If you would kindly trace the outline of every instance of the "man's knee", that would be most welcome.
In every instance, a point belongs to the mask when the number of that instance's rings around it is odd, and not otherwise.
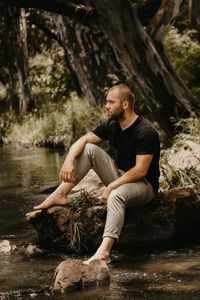
[[[92,154],[98,150],[96,149],[100,148],[94,144],[90,143],[87,143],[84,148],[85,155],[86,154]]]
[[[98,157],[98,149],[99,147],[94,144],[90,143],[87,143],[84,148],[82,154],[83,158],[84,157],[91,162],[92,165],[93,163],[95,158]]]
[[[91,143],[87,143],[85,146],[85,147],[83,151],[84,155],[90,159],[94,159],[103,157],[104,153],[105,153],[103,149],[100,148],[100,147],[96,145]]]
[[[120,209],[125,207],[125,202],[123,196],[124,195],[121,195],[120,191],[119,191],[116,189],[114,189],[110,194],[108,198],[107,203],[108,209],[111,208]]]

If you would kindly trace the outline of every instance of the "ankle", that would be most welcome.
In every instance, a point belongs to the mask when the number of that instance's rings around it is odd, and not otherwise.
[[[99,251],[98,249],[95,255],[95,256],[99,256],[101,259],[105,259],[105,260],[110,257],[110,252],[107,250],[99,249]]]
[[[66,198],[67,200],[67,194],[61,191],[55,191],[55,196],[59,198],[60,199]]]

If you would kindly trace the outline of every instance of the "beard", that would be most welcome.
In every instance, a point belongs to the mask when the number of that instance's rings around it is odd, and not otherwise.
[[[119,121],[124,119],[124,111],[125,110],[121,109],[119,111],[114,113],[109,116],[109,119],[112,120]]]

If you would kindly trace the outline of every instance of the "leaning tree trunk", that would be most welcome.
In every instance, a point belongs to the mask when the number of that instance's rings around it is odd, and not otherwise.
[[[197,29],[200,34],[200,1],[198,0],[189,0],[189,19],[191,28]]]
[[[15,63],[17,70],[18,81],[19,87],[19,110],[22,114],[23,113],[27,111],[31,100],[31,92],[28,75],[29,74],[28,67],[28,61],[27,38],[27,33],[26,22],[25,11],[23,8],[19,10],[21,11],[11,10],[12,14],[13,28],[12,27],[13,33],[13,44],[15,48],[15,55],[14,57]]]
[[[163,41],[169,30],[171,25],[171,23],[178,14],[179,14],[180,8],[183,2],[183,0],[164,0],[162,4],[150,22],[147,27],[147,31],[148,33],[154,41],[158,41],[159,42]]]
[[[82,91],[90,103],[94,105],[101,102],[104,97],[105,89],[114,83],[120,82],[127,82],[136,86],[141,98],[144,103],[142,111],[152,115],[158,121],[165,132],[170,135],[173,129],[174,121],[179,117],[187,116],[192,112],[195,100],[190,92],[177,74],[167,58],[162,48],[153,42],[143,29],[135,14],[129,9],[116,7],[115,18],[111,17],[113,7],[108,7],[104,4],[99,4],[95,2],[97,12],[106,18],[100,18],[100,22],[93,27],[89,27],[76,21],[70,20],[66,17],[59,16],[55,22],[64,48],[67,54],[71,68],[78,79]],[[126,38],[124,30],[126,23],[133,24],[126,28]],[[126,39],[128,35],[130,43],[126,48]],[[173,5],[170,12],[175,15]],[[128,29],[134,27],[134,31]],[[126,16],[125,20],[121,15]],[[179,0],[179,7],[181,2]]]
[[[159,50],[145,31],[134,12],[130,7],[130,5],[121,0],[116,1],[112,0],[108,2],[104,0],[90,0],[99,15],[98,25],[102,30],[112,46],[118,61],[126,75],[131,81],[135,81],[139,91],[142,100],[146,108],[160,124],[164,130],[170,134],[172,129],[171,120],[179,117],[183,117],[187,116],[191,113],[196,102],[191,93],[176,73],[171,65],[165,56],[164,52]]]
[[[76,2],[71,1],[55,0],[50,3],[41,2],[34,0],[29,3],[23,0],[16,1],[12,0],[6,1],[12,5],[41,8],[63,14],[69,17],[71,21],[66,24],[66,49],[74,71],[89,101],[95,104],[98,100],[102,98],[103,93],[99,87],[102,83],[104,89],[107,85],[107,77],[108,72],[103,70],[110,66],[110,62],[114,61],[114,72],[112,68],[111,74],[115,74],[117,64],[118,73],[130,83],[134,83],[144,107],[143,112],[146,110],[158,122],[165,132],[170,135],[173,128],[171,121],[181,117],[187,117],[197,105],[197,101],[193,97],[191,93],[187,88],[184,83],[178,76],[167,59],[162,49],[160,49],[145,31],[135,13],[129,0],[112,0],[108,1],[104,0],[95,0],[82,1],[82,5],[76,5]],[[177,1],[181,4],[181,0]],[[106,47],[109,43],[110,47]]]
[[[109,43],[101,31],[97,28],[94,29],[82,24],[76,22],[60,15],[54,19],[59,34],[59,38],[66,53],[71,67],[79,82],[82,92],[88,101],[93,105],[103,102],[105,97],[105,89],[117,82],[126,80],[121,70],[121,66],[116,60],[115,56]]]

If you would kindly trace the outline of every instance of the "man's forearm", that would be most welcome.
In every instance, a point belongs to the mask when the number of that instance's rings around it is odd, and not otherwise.
[[[103,193],[102,198],[102,202],[106,203],[109,196],[112,191],[113,190],[124,184],[128,183],[135,182],[145,177],[146,173],[140,168],[136,167],[133,167],[133,168],[129,170],[120,177],[112,182],[108,185]]]
[[[66,157],[59,174],[60,180],[64,181],[65,182],[74,182],[75,176],[75,169],[74,162],[77,157],[82,153],[87,143],[96,143],[101,140],[100,138],[91,132],[85,135],[76,141],[71,147]]]
[[[100,142],[101,140],[100,138],[91,132],[88,133],[77,140],[71,147],[69,151],[65,160],[66,161],[68,162],[69,161],[73,162],[82,152],[83,151],[86,144],[89,143],[95,143],[93,144]]]
[[[87,142],[87,140],[84,135],[84,137],[82,137],[73,144],[70,149],[61,168],[59,176],[62,181],[67,182],[73,182],[75,178],[74,160],[81,154]]]
[[[136,165],[132,168],[130,169],[120,177],[114,181],[109,185],[110,190],[112,190],[124,184],[138,181],[145,177],[148,171],[150,164],[152,160],[153,156],[152,154],[148,154],[146,155],[137,155],[136,158]]]
[[[109,186],[112,190],[117,188],[118,187],[124,184],[129,183],[135,182],[145,177],[146,176],[146,172],[145,172],[139,168],[135,167],[133,167],[125,173],[120,177],[118,178],[114,181],[109,184]]]
[[[84,137],[79,138],[71,147],[66,157],[65,161],[69,161],[69,160],[73,162],[82,152],[87,142],[87,140],[84,135]]]

